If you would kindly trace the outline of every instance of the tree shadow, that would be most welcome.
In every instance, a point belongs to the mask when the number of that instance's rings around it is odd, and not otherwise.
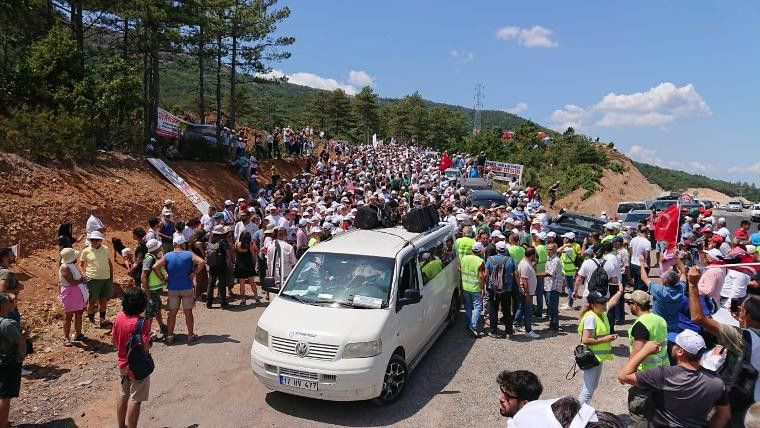
[[[33,373],[24,377],[31,380],[37,380],[46,379],[50,380],[58,378],[64,374],[69,373],[71,370],[67,368],[63,368],[53,365],[47,365],[43,366],[36,364],[28,364],[23,367]]]
[[[79,342],[73,341],[72,345],[80,349],[87,351],[92,351],[99,354],[109,354],[115,352],[116,350],[112,343],[106,342],[101,341],[93,338],[87,337],[83,341]]]
[[[13,426],[17,428],[73,428],[78,427],[72,418],[64,418],[62,419],[57,419],[39,424],[33,423],[29,423],[14,425]]]
[[[407,419],[415,414],[438,394],[459,394],[460,391],[445,389],[457,372],[476,340],[485,340],[472,338],[464,328],[464,316],[461,312],[458,321],[454,326],[443,333],[410,375],[406,390],[400,400],[393,404],[393,410],[389,411],[388,407],[379,406],[369,401],[345,402],[334,402],[295,396],[279,392],[269,392],[264,400],[275,410],[295,417],[320,423],[360,427],[392,425]]]
[[[229,334],[217,335],[210,334],[206,335],[199,335],[198,338],[194,342],[188,343],[188,346],[192,346],[200,344],[206,344],[229,343],[240,343],[240,341],[236,339],[231,338]],[[185,340],[187,335],[182,335],[185,336]]]

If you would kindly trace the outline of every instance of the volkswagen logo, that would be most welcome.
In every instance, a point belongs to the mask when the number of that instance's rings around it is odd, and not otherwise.
[[[296,344],[295,348],[295,352],[297,356],[301,357],[305,357],[309,352],[309,343],[305,341],[300,341]]]

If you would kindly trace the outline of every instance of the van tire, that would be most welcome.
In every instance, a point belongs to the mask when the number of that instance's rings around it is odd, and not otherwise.
[[[382,390],[380,396],[375,399],[378,404],[385,405],[391,404],[398,400],[404,392],[408,379],[409,373],[407,365],[403,358],[398,354],[393,354],[391,357],[385,372]]]
[[[451,299],[450,306],[448,310],[447,317],[447,328],[453,327],[456,323],[458,317],[459,311],[459,303],[458,296],[456,292],[454,292]]]

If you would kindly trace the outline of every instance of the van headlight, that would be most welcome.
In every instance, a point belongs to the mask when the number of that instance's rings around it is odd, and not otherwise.
[[[267,331],[257,325],[255,332],[255,341],[265,346],[268,346],[268,340],[269,336]]]
[[[364,342],[350,343],[344,346],[343,358],[366,358],[378,355],[382,352],[382,343],[380,339],[368,342]]]

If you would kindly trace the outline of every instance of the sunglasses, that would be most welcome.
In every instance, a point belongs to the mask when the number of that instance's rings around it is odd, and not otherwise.
[[[501,387],[500,385],[500,392],[508,401],[511,400],[519,400],[519,397],[511,395],[505,391],[504,387]]]

